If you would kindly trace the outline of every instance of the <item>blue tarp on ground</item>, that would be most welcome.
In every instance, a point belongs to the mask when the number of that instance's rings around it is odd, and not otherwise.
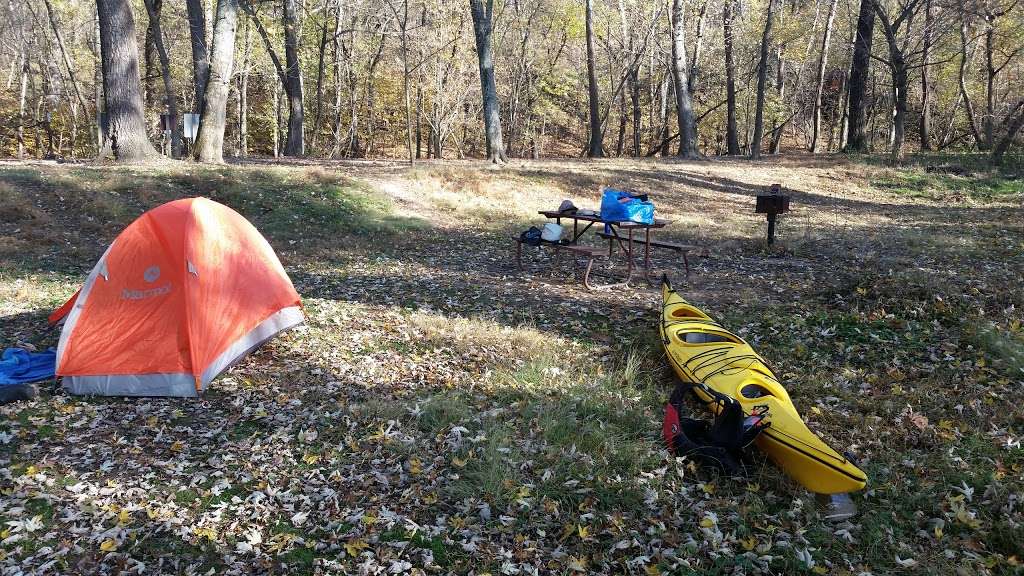
[[[30,352],[17,348],[7,348],[0,359],[0,386],[40,381],[54,378],[55,374],[56,351],[52,349],[42,352]]]

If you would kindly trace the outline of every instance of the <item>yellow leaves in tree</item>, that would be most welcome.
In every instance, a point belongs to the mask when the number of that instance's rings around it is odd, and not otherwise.
[[[105,539],[100,545],[100,550],[104,552],[112,552],[117,550],[118,545],[115,539]]]
[[[344,546],[346,551],[350,556],[354,557],[358,555],[363,550],[370,546],[363,540],[358,538],[354,538],[346,542]]]

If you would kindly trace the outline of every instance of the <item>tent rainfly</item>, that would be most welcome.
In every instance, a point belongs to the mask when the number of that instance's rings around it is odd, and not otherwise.
[[[199,396],[216,376],[277,334],[304,321],[301,300],[271,246],[249,221],[230,208],[205,198],[188,198],[173,201],[146,212],[121,232],[94,267],[80,290],[50,317],[50,323],[64,322],[57,350],[57,375],[62,376],[64,386],[70,393],[115,396]]]

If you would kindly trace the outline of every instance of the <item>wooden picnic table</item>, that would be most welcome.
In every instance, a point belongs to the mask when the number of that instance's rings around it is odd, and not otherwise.
[[[656,218],[652,224],[646,224],[628,221],[607,221],[602,219],[599,214],[562,212],[555,210],[549,211],[538,211],[541,215],[554,220],[560,225],[563,218],[573,220],[573,235],[569,245],[576,245],[581,237],[595,224],[605,225],[605,230],[597,232],[598,236],[609,240],[608,256],[611,256],[615,244],[619,245],[627,259],[627,269],[626,278],[620,285],[627,285],[631,278],[634,270],[634,233],[639,230],[643,230],[644,236],[642,242],[644,249],[644,259],[645,279],[650,273],[650,247],[668,248],[682,252],[688,274],[689,270],[686,252],[695,247],[651,240],[651,230],[665,228],[671,221]],[[589,283],[585,280],[585,285],[590,288]],[[586,224],[580,229],[581,222]],[[625,232],[624,238],[620,232]]]

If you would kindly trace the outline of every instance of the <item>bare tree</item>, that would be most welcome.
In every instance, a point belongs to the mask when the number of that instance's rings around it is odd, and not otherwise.
[[[868,145],[866,134],[866,98],[870,68],[870,62],[875,16],[874,0],[861,0],[854,43],[854,52],[851,62],[848,102],[847,137],[845,152],[863,153],[867,151]]]
[[[723,5],[724,60],[726,80],[726,100],[727,104],[726,125],[726,154],[732,156],[740,155],[736,114],[736,97],[734,51],[733,46],[734,42],[733,23],[736,7],[736,0],[724,0]]]
[[[593,0],[585,0],[585,10],[587,62],[590,137],[588,148],[588,157],[604,157],[603,144],[603,133],[599,107],[599,98],[596,71],[596,66],[594,44],[593,15]]]
[[[812,114],[812,137],[810,151],[816,153],[820,151],[819,140],[821,129],[821,117],[822,95],[828,58],[828,54],[837,4],[837,0],[831,0],[822,39],[822,44],[817,67],[815,95]]]
[[[298,32],[297,5],[295,0],[282,0],[282,24],[284,29],[285,61],[284,66],[273,46],[268,32],[249,0],[242,0],[242,8],[246,10],[255,25],[284,88],[289,108],[287,135],[283,153],[287,156],[302,156],[304,152],[304,114],[301,72],[298,51]]]
[[[203,100],[209,75],[209,56],[207,47],[205,14],[203,0],[186,0],[187,15],[189,26],[193,64],[195,97],[195,101],[192,109],[202,114]]]
[[[772,35],[772,27],[776,0],[769,0],[760,49],[760,57],[758,67],[757,87],[754,132],[750,147],[750,158],[759,159],[761,155],[761,148],[764,130],[764,108],[765,108],[769,53]]]
[[[487,152],[488,159],[496,164],[507,161],[502,140],[499,105],[495,83],[492,45],[493,0],[470,0],[470,6],[474,24],[475,40],[479,63]]]
[[[691,97],[688,88],[688,67],[686,53],[684,10],[684,0],[673,0],[671,16],[672,40],[672,74],[676,100],[676,107],[680,138],[678,155],[687,158],[696,158],[700,157],[697,147],[697,137],[695,121]]]
[[[143,103],[141,96],[137,46],[134,20],[128,0],[97,0],[97,11],[99,23],[102,62],[104,97],[108,129],[105,143],[98,156],[102,158],[112,156],[117,160],[130,162],[147,160],[158,155],[146,134]]]
[[[165,92],[168,113],[172,119],[171,138],[171,155],[176,158],[181,155],[182,131],[178,120],[177,94],[174,87],[168,55],[163,42],[163,34],[160,22],[160,16],[157,6],[158,0],[144,0],[149,19],[149,27],[151,31],[151,38],[155,46],[160,63],[161,71]]]
[[[209,76],[203,101],[204,105],[194,151],[196,159],[205,162],[223,162],[223,149],[227,103],[233,69],[239,0],[218,0],[214,26]]]

